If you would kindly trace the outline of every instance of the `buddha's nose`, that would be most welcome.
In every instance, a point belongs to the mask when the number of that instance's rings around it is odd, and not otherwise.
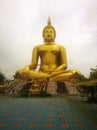
[[[51,36],[51,33],[48,33],[48,36]]]
[[[48,39],[50,36],[51,35],[47,35]]]

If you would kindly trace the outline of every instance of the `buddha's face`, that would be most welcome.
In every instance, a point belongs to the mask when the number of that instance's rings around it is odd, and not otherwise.
[[[53,42],[55,39],[55,34],[53,28],[46,28],[44,31],[43,35],[44,39],[44,41],[49,42]]]

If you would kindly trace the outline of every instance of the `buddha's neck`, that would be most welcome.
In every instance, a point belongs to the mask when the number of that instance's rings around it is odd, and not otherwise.
[[[54,42],[45,42],[46,45],[50,45],[54,44]]]

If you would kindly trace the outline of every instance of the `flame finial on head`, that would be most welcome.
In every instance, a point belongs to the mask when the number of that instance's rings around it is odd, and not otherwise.
[[[50,25],[51,25],[51,20],[49,15],[47,24]]]

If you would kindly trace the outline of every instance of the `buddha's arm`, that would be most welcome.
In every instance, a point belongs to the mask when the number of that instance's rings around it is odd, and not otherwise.
[[[66,68],[67,68],[66,64],[64,64],[60,65],[56,70],[55,68],[55,71],[51,73],[51,77],[53,77],[55,75],[62,74],[60,73],[65,73],[66,72]]]
[[[60,55],[59,59],[60,57],[59,61],[60,59],[60,64],[56,70],[54,71],[66,70],[67,68],[67,62],[66,49],[62,46],[60,46]]]
[[[57,70],[56,68],[55,71],[66,70],[67,66],[66,64],[63,64],[58,67],[57,66]]]
[[[29,69],[32,70],[30,69],[35,70],[37,67],[39,54],[38,56],[38,46],[34,47],[34,48],[32,52],[32,60],[30,65],[28,65]]]
[[[64,47],[62,46],[60,46],[60,54],[59,61],[60,65],[54,70],[55,71],[51,73],[51,77],[53,77],[53,76],[61,74],[66,72],[67,66],[67,62],[66,51]]]

